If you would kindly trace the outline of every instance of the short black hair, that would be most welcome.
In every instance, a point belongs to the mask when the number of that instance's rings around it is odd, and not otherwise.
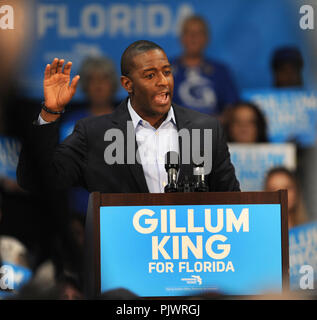
[[[186,26],[189,23],[193,21],[196,22],[198,22],[203,26],[205,34],[208,36],[210,35],[210,28],[208,24],[206,19],[199,15],[189,15],[191,16],[187,16],[183,21],[181,27],[181,34],[183,34]]]
[[[131,70],[133,66],[133,58],[139,54],[152,50],[160,50],[164,52],[164,50],[157,44],[151,41],[147,40],[139,40],[134,42],[127,47],[123,53],[121,57],[121,73],[123,76],[127,76]]]
[[[273,53],[271,60],[271,68],[275,71],[284,64],[286,63],[290,63],[296,67],[300,69],[303,67],[303,58],[300,51],[297,47],[293,47],[289,46],[290,47],[281,47],[276,49]]]

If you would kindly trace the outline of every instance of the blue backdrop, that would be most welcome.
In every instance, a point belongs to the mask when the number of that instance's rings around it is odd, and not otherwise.
[[[200,14],[207,19],[211,28],[211,42],[207,50],[208,55],[230,65],[239,89],[266,87],[271,86],[270,57],[272,52],[277,46],[286,45],[298,45],[302,51],[305,61],[305,70],[304,75],[307,87],[311,85],[313,76],[307,71],[312,69],[312,57],[306,37],[309,31],[301,30],[299,26],[299,8],[305,2],[294,0],[212,0],[170,0],[144,0],[136,1],[94,0],[90,1],[82,0],[37,0],[34,9],[35,31],[35,39],[32,49],[32,53],[25,69],[25,76],[21,78],[28,94],[34,97],[42,97],[42,75],[46,64],[56,57],[72,60],[74,73],[78,70],[80,63],[85,56],[100,54],[106,55],[114,60],[119,72],[119,60],[124,49],[133,41],[139,39],[150,39],[160,44],[171,58],[180,54],[181,48],[179,43],[177,30],[182,17],[192,13]],[[77,92],[75,99],[81,99],[81,92]],[[121,89],[118,96],[125,94]]]

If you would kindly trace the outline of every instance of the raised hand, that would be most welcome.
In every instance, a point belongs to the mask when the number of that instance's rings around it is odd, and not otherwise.
[[[44,76],[44,88],[45,106],[49,109],[53,111],[62,111],[69,102],[75,93],[76,89],[79,79],[79,75],[75,76],[70,83],[70,74],[71,70],[72,62],[67,62],[63,69],[64,60],[55,58],[52,63],[47,65],[45,69]],[[44,120],[50,121],[54,121],[59,116],[47,114],[43,109],[41,115]]]

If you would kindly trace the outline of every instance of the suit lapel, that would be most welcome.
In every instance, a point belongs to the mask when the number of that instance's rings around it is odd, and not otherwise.
[[[112,119],[113,123],[121,129],[124,135],[124,163],[127,163],[127,166],[131,173],[139,189],[139,192],[143,193],[147,193],[149,192],[146,181],[142,165],[137,162],[135,156],[137,148],[137,144],[134,130],[133,125],[131,128],[133,132],[133,138],[131,137],[132,131],[127,132],[127,121],[132,121],[127,107],[127,103],[128,99],[123,100],[114,112]],[[135,150],[133,155],[133,159],[134,163],[128,163],[127,146],[129,140],[129,143],[134,143],[134,148],[129,145],[129,150]]]
[[[193,172],[193,167],[191,153],[192,155],[192,148],[191,143],[188,145],[182,142],[182,138],[180,134],[182,130],[187,130],[189,131],[190,143],[192,141],[191,131],[192,127],[190,119],[186,118],[183,113],[182,108],[178,107],[177,105],[173,104],[174,113],[175,115],[177,128],[179,133],[179,145],[180,167],[179,176],[178,180],[182,182],[186,174],[191,179]],[[112,120],[114,124],[120,128],[124,134],[124,145],[125,163],[127,163],[127,146],[128,138],[127,125],[127,121],[132,121],[127,107],[127,103],[128,99],[124,99],[116,109],[113,114]],[[145,193],[149,192],[146,181],[142,165],[135,160],[135,164],[128,164],[127,166],[133,176],[138,187],[140,192]],[[137,149],[137,144],[135,134],[133,130],[134,140],[135,151]],[[186,152],[189,156],[189,162],[182,158]],[[190,150],[182,150],[186,146]]]

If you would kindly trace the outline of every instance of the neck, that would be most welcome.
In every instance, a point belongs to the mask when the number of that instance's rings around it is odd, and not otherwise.
[[[146,108],[141,108],[143,109],[136,107],[136,106],[133,100],[133,97],[130,97],[130,99],[131,105],[135,112],[144,120],[150,123],[150,125],[156,129],[159,128],[159,127],[166,118],[167,117],[167,113],[163,114],[155,114],[153,113],[151,114],[143,112],[142,110],[146,110]]]
[[[161,116],[161,117],[154,120],[153,118],[151,122],[149,121],[150,124],[156,129],[158,129],[165,119],[166,119],[167,115],[166,113],[165,115]]]

